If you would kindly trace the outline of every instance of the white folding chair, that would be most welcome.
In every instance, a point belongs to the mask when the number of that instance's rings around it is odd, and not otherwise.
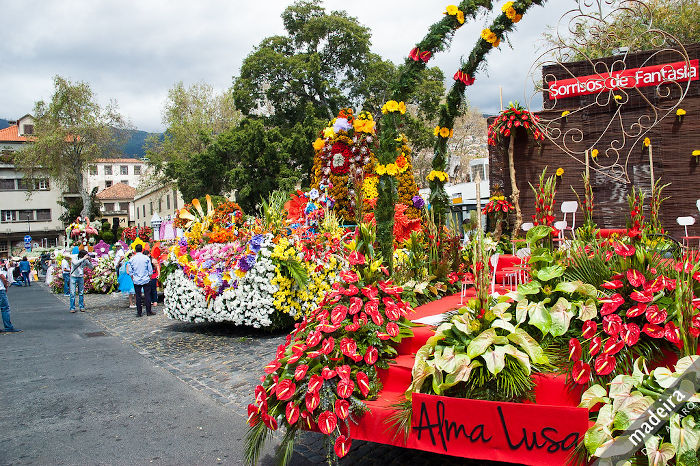
[[[564,230],[566,230],[568,225],[566,220],[563,220],[555,222],[554,223],[553,225],[555,229],[559,231],[558,236],[559,241],[563,241],[564,237]]]
[[[528,277],[528,274],[525,268],[526,260],[531,254],[531,249],[528,247],[520,249],[516,252],[516,256],[520,259],[520,268],[518,276],[518,280],[519,284],[525,283]]]
[[[526,232],[533,228],[534,226],[535,225],[531,222],[526,222],[521,225],[521,229],[525,232]]]
[[[494,294],[495,292],[496,275],[497,267],[500,255],[500,254],[496,253],[491,256],[490,261],[491,266],[493,269],[493,271],[491,283],[491,294]]]
[[[561,211],[563,214],[563,221],[567,221],[567,214],[572,214],[571,226],[569,228],[568,223],[564,230],[570,230],[573,238],[575,239],[575,223],[576,213],[578,209],[578,205],[577,201],[564,201],[561,205]],[[563,233],[562,236],[563,239]]]
[[[699,199],[696,201],[696,205],[699,211],[700,211],[700,199]]]
[[[695,218],[691,216],[685,216],[683,217],[677,217],[676,221],[679,225],[684,227],[685,235],[682,239],[685,246],[688,247],[690,246],[690,240],[698,240],[700,245],[700,236],[689,236],[687,227],[695,224]]]

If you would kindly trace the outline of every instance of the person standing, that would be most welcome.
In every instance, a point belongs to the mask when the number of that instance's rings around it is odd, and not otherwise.
[[[6,292],[9,287],[9,282],[7,278],[7,271],[3,265],[0,269],[0,309],[2,316],[4,330],[1,332],[14,333],[22,332],[22,330],[18,329],[12,325],[10,318],[10,307]]]
[[[151,292],[150,298],[152,306],[157,306],[158,298],[158,292],[157,287],[159,272],[159,265],[157,259],[153,256],[152,251],[149,255],[149,251],[145,251],[144,254],[150,258],[153,272],[150,276]]]
[[[66,250],[62,258],[61,265],[62,274],[63,280],[63,290],[64,296],[70,296],[70,269],[71,269],[68,255],[68,251]]]
[[[81,312],[85,312],[84,297],[84,267],[93,268],[86,250],[82,250],[75,254],[71,255],[70,288],[70,313],[76,313],[75,302],[76,293],[78,293],[79,299],[79,308]]]
[[[132,279],[134,284],[137,313],[137,317],[142,317],[142,304],[145,299],[146,315],[156,315],[151,310],[151,290],[150,275],[154,272],[150,258],[142,254],[143,247],[140,243],[135,246],[136,254],[132,256],[127,265],[128,271]],[[143,290],[144,296],[141,295]]]
[[[125,257],[125,252],[122,247],[121,243],[117,242],[115,245],[115,254],[113,262],[114,268],[118,278],[120,271],[119,273],[121,263]]]
[[[30,286],[30,279],[31,265],[26,256],[19,262],[19,269],[25,286]]]
[[[128,264],[127,257],[126,254],[120,264],[118,271],[118,277],[119,291],[124,294],[128,295],[129,304],[129,308],[136,308],[134,300],[135,291],[134,286],[132,279],[127,272],[127,266]]]

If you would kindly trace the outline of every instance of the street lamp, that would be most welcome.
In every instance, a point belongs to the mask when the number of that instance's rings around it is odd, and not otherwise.
[[[150,221],[153,232],[153,240],[155,241],[159,241],[160,239],[160,227],[162,223],[162,218],[156,213],[154,213]]]

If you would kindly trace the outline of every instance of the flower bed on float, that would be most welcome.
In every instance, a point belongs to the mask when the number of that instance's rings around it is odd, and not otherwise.
[[[84,268],[84,293],[108,294],[118,289],[118,283],[116,274],[113,266],[114,256],[113,251],[98,258],[91,258],[93,268]],[[53,269],[53,278],[51,282],[51,288],[54,293],[63,293],[63,277],[60,265],[63,258],[63,254],[58,254],[56,257],[57,266]]]

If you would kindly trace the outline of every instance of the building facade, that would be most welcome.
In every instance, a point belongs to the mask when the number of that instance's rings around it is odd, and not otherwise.
[[[183,207],[185,203],[175,183],[168,183],[162,186],[151,187],[138,191],[134,198],[134,220],[137,227],[147,226],[151,227],[151,220],[155,214],[164,222],[174,220],[179,210]]]
[[[61,246],[64,242],[65,232],[63,224],[59,217],[63,214],[64,208],[57,203],[65,196],[58,184],[47,178],[36,178],[32,181],[26,180],[24,174],[13,164],[13,155],[31,141],[34,130],[34,122],[31,115],[25,115],[7,128],[0,130],[0,257],[9,257],[22,254],[25,250],[24,238],[30,235],[32,248]]]
[[[112,225],[117,225],[120,227],[128,227],[133,224],[134,210],[134,197],[136,193],[136,188],[122,183],[117,183],[99,192],[97,196],[101,204],[101,211],[102,219],[107,221]]]
[[[98,192],[110,187],[115,184],[120,183],[136,188],[138,187],[143,176],[148,174],[148,168],[144,160],[139,159],[124,158],[117,158],[113,159],[98,159],[88,167],[86,175],[87,184],[87,188],[89,192],[97,186]]]

